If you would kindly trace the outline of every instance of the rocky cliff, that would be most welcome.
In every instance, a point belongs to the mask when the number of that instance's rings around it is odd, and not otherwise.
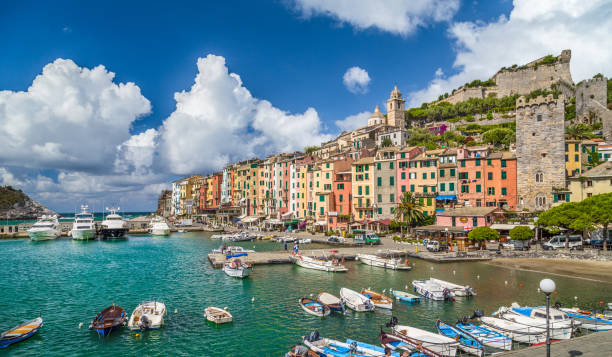
[[[35,219],[42,215],[52,215],[56,213],[45,207],[38,202],[34,201],[19,189],[15,189],[10,186],[0,186],[0,218],[10,220]]]

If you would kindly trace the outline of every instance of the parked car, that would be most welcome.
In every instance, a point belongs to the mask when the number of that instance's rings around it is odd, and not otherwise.
[[[513,249],[516,250],[529,250],[530,246],[530,241],[528,240],[511,240],[510,243],[511,244],[513,245]]]
[[[556,235],[548,241],[543,244],[543,250],[549,250],[560,249],[565,248],[565,242],[566,238],[565,235]],[[575,249],[583,246],[582,237],[579,235],[570,235],[568,241],[569,239],[569,249]]]
[[[429,240],[426,246],[426,249],[431,252],[441,252],[448,251],[449,247],[447,243],[441,242],[434,240]]]
[[[592,240],[591,243],[591,247],[597,249],[603,249],[603,244],[604,240],[603,239],[599,239],[597,240]],[[606,241],[607,243],[607,248],[608,250],[612,250],[612,238]]]
[[[327,242],[334,243],[343,243],[345,242],[345,238],[333,235],[329,237],[328,236]]]
[[[355,235],[354,239],[355,243],[368,244],[381,244],[380,238],[373,232],[371,231],[360,230],[356,230],[354,231]]]

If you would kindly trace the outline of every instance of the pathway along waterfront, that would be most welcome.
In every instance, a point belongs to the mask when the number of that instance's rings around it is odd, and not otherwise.
[[[4,275],[0,283],[3,308],[0,312],[1,329],[8,328],[42,313],[46,323],[37,336],[2,351],[8,355],[38,355],[53,356],[76,355],[170,355],[233,356],[248,354],[254,356],[281,356],[304,335],[315,329],[325,336],[341,339],[348,337],[376,344],[379,329],[393,314],[388,311],[330,316],[322,319],[305,313],[298,305],[298,298],[323,291],[335,293],[343,286],[355,289],[370,287],[377,290],[402,289],[413,280],[432,276],[473,286],[479,294],[476,298],[450,303],[425,301],[417,305],[396,304],[393,313],[403,323],[433,331],[436,318],[452,322],[476,309],[482,309],[488,314],[499,306],[516,302],[529,305],[544,304],[544,295],[536,293],[538,284],[545,274],[511,270],[480,263],[454,263],[438,264],[416,260],[413,272],[387,271],[348,261],[349,273],[334,274],[309,270],[292,265],[256,266],[250,277],[244,280],[232,279],[210,265],[206,255],[220,243],[209,239],[209,233],[174,233],[170,238],[142,236],[131,236],[125,241],[74,242],[68,239],[35,243],[28,240],[0,240],[0,268]],[[85,328],[98,311],[114,302],[130,312],[144,299],[164,300],[169,312],[164,329],[138,334],[121,329],[104,340]],[[559,292],[551,301],[573,306],[576,295],[581,308],[597,308],[600,301],[612,301],[612,285],[563,277],[554,277]],[[204,308],[210,305],[228,307],[234,316],[234,323],[218,327],[206,323],[203,314]],[[240,245],[262,251],[282,249],[283,244],[268,242],[247,242]]]

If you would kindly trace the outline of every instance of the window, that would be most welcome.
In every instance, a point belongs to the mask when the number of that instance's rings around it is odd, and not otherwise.
[[[410,172],[409,174],[409,178],[412,179],[416,179],[416,173],[414,172]]]
[[[435,172],[431,172],[430,177],[431,179],[435,179]]]
[[[393,214],[394,214],[395,210],[395,207],[390,207],[390,213]]]
[[[444,177],[445,173],[443,169],[439,170],[439,177]]]
[[[403,185],[401,187],[401,192],[406,192],[406,187],[407,186]]]
[[[369,171],[369,165],[364,165],[365,169],[365,171]]]
[[[395,162],[391,161],[389,163],[389,169],[393,169],[394,167],[394,163]]]
[[[402,180],[406,179],[406,177],[405,172],[402,172],[401,174],[401,178]]]
[[[487,190],[488,195],[495,195],[495,188],[493,187],[488,187]]]
[[[320,202],[324,202],[325,200],[325,199],[324,195],[320,195],[319,200]]]
[[[501,167],[504,168],[506,167],[506,160],[501,160]]]
[[[390,186],[394,186],[394,178],[392,175],[389,179],[390,183]]]
[[[450,182],[452,183],[449,183],[449,191],[451,191],[451,192],[455,190],[454,187],[454,183]]]
[[[501,171],[501,179],[507,179],[507,172],[505,171]]]
[[[472,222],[473,227],[477,227],[478,226],[478,222],[477,217],[473,217]]]
[[[459,175],[459,179],[466,180],[468,179],[468,172],[460,172]]]
[[[587,187],[592,187],[593,186],[593,182],[591,180],[587,180]]]
[[[570,151],[568,149],[568,145],[566,142],[565,147],[565,152],[566,152]]]
[[[379,203],[382,202],[382,194],[378,194],[377,196],[377,200]]]
[[[366,180],[369,179],[369,174],[367,173],[365,173],[365,178]]]
[[[455,177],[455,169],[450,169],[450,177]]]
[[[362,195],[362,186],[358,186],[358,195]]]
[[[330,164],[328,163],[326,163],[326,168],[330,169],[328,168],[330,168]]]
[[[329,173],[326,173],[326,179],[329,179],[330,177]]]
[[[402,159],[405,158],[405,153],[401,153],[400,156]]]
[[[382,208],[380,207],[377,209],[378,213],[378,214],[382,214]]]
[[[488,180],[493,180],[493,174],[494,173],[490,172],[488,174]]]
[[[502,196],[506,196],[507,194],[507,188],[505,187],[503,187],[502,186],[501,191]]]
[[[480,171],[476,171],[476,179],[480,179],[481,177],[481,172]]]
[[[579,152],[579,147],[578,143],[575,143],[574,146],[574,151]],[[566,145],[567,147],[567,144]]]
[[[410,192],[415,192],[415,187],[413,183],[411,186],[410,184]]]
[[[453,227],[456,226],[456,217],[455,216],[451,217],[452,219],[452,225]]]
[[[466,160],[462,160],[460,165],[462,166],[460,167],[465,167],[466,166],[465,161]]]
[[[469,185],[461,185],[461,192],[464,193],[469,193]]]
[[[390,194],[390,202],[393,203],[395,202],[395,196],[394,194]]]
[[[444,192],[445,190],[445,183],[440,183],[440,192]]]
[[[377,163],[377,170],[381,170],[381,163],[379,163],[381,162]]]
[[[368,195],[370,194],[370,191],[369,186],[365,186],[365,194]]]
[[[592,193],[587,193],[587,197],[591,197],[592,195]]]
[[[488,166],[492,166],[492,160],[491,159],[487,159],[487,164]]]
[[[432,204],[432,199],[431,198],[427,198],[427,206],[431,206]]]
[[[540,114],[537,115],[537,120],[538,122],[542,121],[542,115]]]
[[[423,186],[423,192],[426,193],[427,193],[427,186]]]
[[[481,164],[481,160],[480,159],[476,159],[475,161],[475,165],[478,166],[482,165]]]
[[[423,179],[427,179],[427,173],[422,173],[422,177]]]
[[[541,196],[537,196],[539,197],[536,197],[536,206],[543,207],[546,205],[546,198]]]
[[[339,194],[339,202],[343,202],[343,195],[341,194]]]
[[[324,207],[320,207],[320,215],[323,216],[324,214]]]
[[[382,186],[382,177],[378,177],[377,180],[377,186]]]
[[[481,192],[481,185],[479,184],[477,184],[475,190],[476,188],[476,192],[479,193]]]
[[[579,155],[577,154],[575,154],[574,161],[578,162],[579,160]]]
[[[543,179],[543,173],[536,173],[536,182],[541,182],[545,181]]]

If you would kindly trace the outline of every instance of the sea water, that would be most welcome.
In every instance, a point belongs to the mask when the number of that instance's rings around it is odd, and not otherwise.
[[[67,238],[36,243],[25,239],[0,241],[0,331],[42,314],[44,326],[35,337],[0,351],[0,355],[83,356],[152,356],[281,356],[305,335],[316,329],[323,336],[343,340],[347,338],[378,344],[377,335],[381,327],[395,315],[400,323],[434,331],[437,318],[452,323],[479,308],[489,314],[500,306],[517,302],[523,305],[543,305],[545,296],[537,291],[539,280],[551,276],[557,284],[557,293],[550,300],[568,306],[578,305],[584,308],[598,308],[600,301],[612,301],[612,284],[502,268],[480,263],[435,264],[411,258],[412,271],[389,271],[353,262],[344,262],[350,272],[336,274],[310,270],[292,265],[256,266],[248,279],[231,278],[209,264],[207,254],[222,242],[210,239],[208,232],[173,233],[170,237],[130,236],[126,240],[108,241],[73,241]],[[324,290],[338,296],[341,286],[353,289],[370,288],[391,295],[390,289],[411,291],[411,280],[434,277],[474,287],[478,295],[469,299],[459,297],[455,303],[424,300],[418,304],[395,303],[393,311],[379,310],[375,312],[335,314],[322,319],[306,313],[299,307],[298,298],[305,296],[315,296]],[[86,328],[100,310],[114,303],[122,307],[129,313],[142,301],[152,299],[164,301],[168,311],[163,329],[141,333],[120,329],[104,339]],[[208,306],[227,307],[234,317],[233,323],[219,326],[206,322],[203,311]],[[284,250],[284,244],[269,242],[241,242],[242,247],[259,250]]]

